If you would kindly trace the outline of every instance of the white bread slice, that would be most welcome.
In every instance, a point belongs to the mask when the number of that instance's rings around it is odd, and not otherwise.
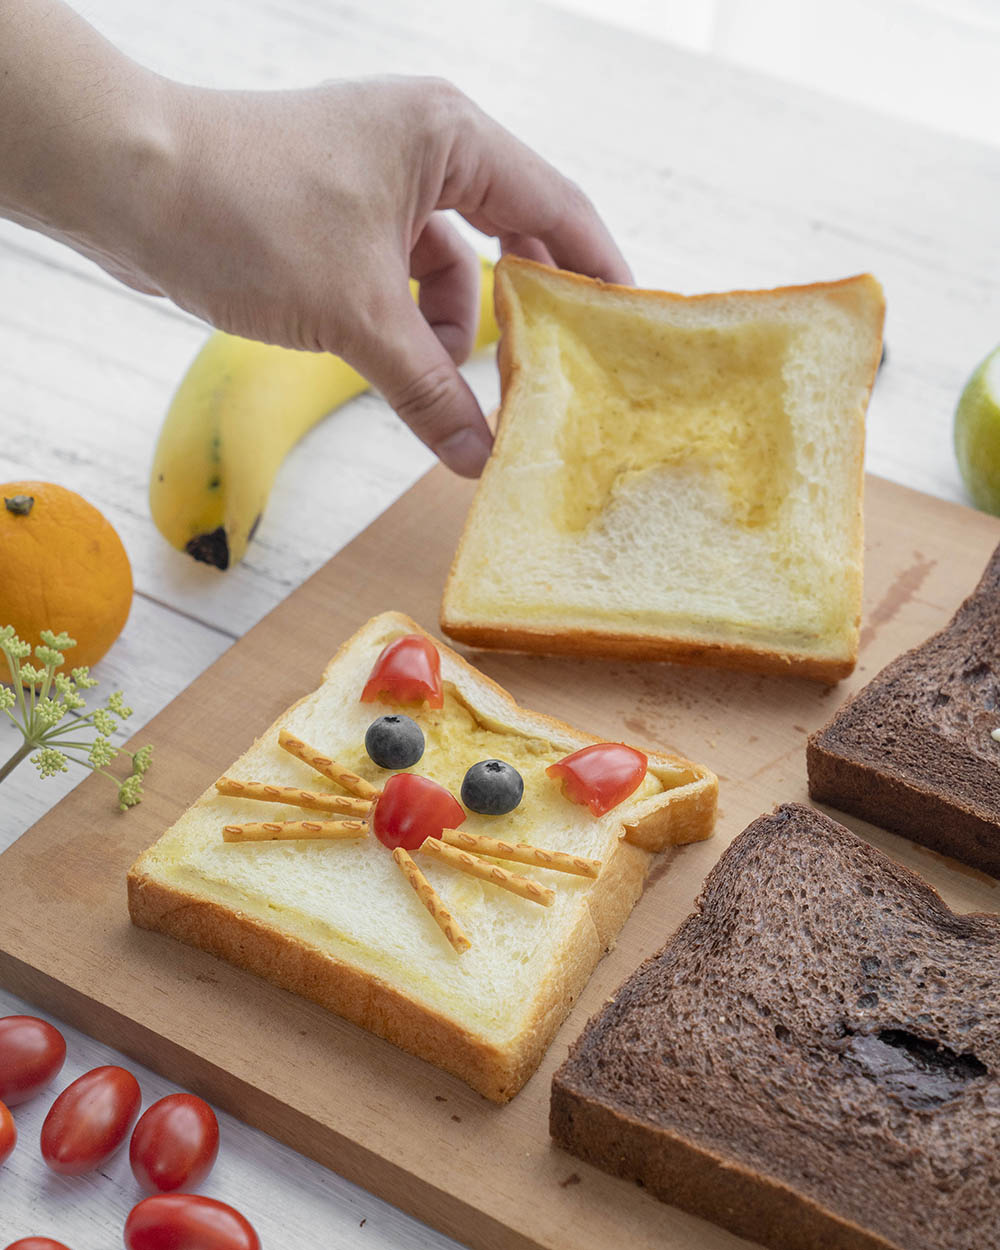
[[[508,694],[434,638],[440,652],[446,707],[410,712],[425,731],[426,753],[413,769],[459,794],[465,770],[479,760],[496,756],[515,765],[525,778],[525,796],[515,812],[498,818],[469,814],[461,828],[602,860],[597,880],[508,865],[556,890],[555,905],[545,908],[414,853],[421,868],[473,944],[462,956],[453,951],[377,839],[225,844],[222,826],[240,821],[302,818],[308,812],[205,792],[131,869],[127,879],[132,921],[193,944],[297,992],[457,1075],[494,1101],[507,1101],[532,1074],[562,1019],[634,906],[655,850],[711,835],[718,783],[711,771],[675,756],[651,755],[646,779],[635,795],[600,819],[565,799],[544,767],[596,739],[544,715],[520,709]],[[388,612],[370,620],[336,653],[318,688],[282,715],[228,771],[231,777],[337,791],[337,787],[277,745],[283,727],[381,787],[388,774],[370,762],[363,745],[366,728],[388,708],[358,700],[381,648],[401,634],[424,632],[404,615]]]
[[[502,399],[498,437],[470,513],[443,597],[441,625],[447,635],[473,646],[668,660],[802,674],[829,681],[848,675],[856,660],[861,602],[864,414],[880,356],[884,302],[880,286],[870,275],[810,286],[687,297],[605,284],[509,257],[497,266],[495,283]]]

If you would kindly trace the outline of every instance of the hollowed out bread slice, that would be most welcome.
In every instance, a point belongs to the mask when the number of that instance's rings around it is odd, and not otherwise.
[[[127,881],[132,921],[189,942],[297,992],[462,1078],[489,1098],[503,1102],[517,1091],[537,1065],[554,1032],[633,907],[656,849],[709,836],[714,818],[717,779],[708,770],[679,757],[651,755],[647,777],[633,797],[600,819],[564,798],[544,767],[595,739],[555,720],[518,707],[509,695],[446,647],[438,643],[446,701],[442,711],[407,709],[425,732],[426,752],[413,770],[459,794],[464,773],[476,761],[500,757],[517,767],[525,781],[524,799],[513,813],[498,818],[468,814],[462,829],[602,860],[603,867],[596,881],[539,868],[505,865],[556,890],[554,906],[545,908],[413,852],[418,864],[473,944],[465,954],[456,955],[378,839],[224,844],[221,831],[227,823],[316,817],[316,813],[205,792],[132,868]],[[339,792],[336,786],[277,745],[281,727],[381,787],[389,774],[372,764],[363,747],[366,728],[391,707],[358,701],[374,662],[389,641],[420,628],[399,613],[384,613],[365,624],[333,658],[318,689],[285,712],[226,773],[231,777]]]
[[[851,672],[857,653],[862,577],[862,472],[865,410],[880,354],[884,306],[880,285],[869,275],[813,286],[689,297],[612,286],[524,261],[504,259],[495,272],[502,401],[498,439],[475,499],[445,592],[440,623],[449,636],[478,646],[685,661],[804,674],[830,681]]]
[[[807,753],[810,797],[909,837],[1000,878],[1000,743],[990,735],[1000,724],[1000,551],[997,547],[975,592],[961,606],[946,628],[892,662],[840,708],[828,723],[809,738]]]
[[[953,914],[928,884],[817,811],[789,804],[753,822],[734,842],[707,879],[697,909],[663,950],[639,968],[587,1028],[553,1081],[551,1127],[557,1143],[616,1175],[638,1179],[654,1194],[755,1241],[785,1250],[998,1250],[1000,1240],[1000,922],[995,916]]]

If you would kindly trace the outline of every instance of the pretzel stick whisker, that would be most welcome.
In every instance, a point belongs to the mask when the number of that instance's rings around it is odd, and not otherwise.
[[[455,829],[443,829],[440,840],[453,847],[473,853],[590,878],[598,877],[602,865],[601,861],[544,849],[525,843],[512,843]]]
[[[275,803],[287,804],[309,809],[332,812],[360,818],[368,815],[372,806],[371,802],[338,794],[309,791],[297,787],[253,781],[242,781],[225,776],[215,783],[216,790],[222,795]]]
[[[551,906],[555,899],[555,892],[530,879],[516,875],[503,868],[453,847],[436,838],[428,837],[419,849],[436,859],[470,875],[492,883],[521,897],[544,906]]]
[[[393,859],[402,872],[424,906],[456,952],[460,955],[470,948],[471,943],[445,907],[442,901],[407,851],[401,847],[397,847],[392,854]]]
[[[329,840],[364,837],[367,832],[367,822],[356,820],[322,821],[295,820],[280,822],[251,822],[225,825],[223,831],[223,840],[228,843],[256,841],[303,839]]]
[[[279,746],[317,771],[359,798],[373,800],[379,796],[380,792],[376,787],[339,763],[318,751],[284,729],[279,731]]]

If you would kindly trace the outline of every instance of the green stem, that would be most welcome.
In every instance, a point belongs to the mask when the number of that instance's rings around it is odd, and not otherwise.
[[[33,744],[29,742],[24,742],[18,750],[0,768],[0,782],[24,759],[29,755],[34,748]]]
[[[89,751],[93,744],[92,742],[58,739],[49,739],[42,737],[38,742],[48,745],[55,745],[57,749],[64,751],[68,749]]]
[[[84,720],[78,719],[71,714],[41,732],[38,736],[39,741],[48,743],[56,741],[65,733],[78,732],[82,729],[94,728]]]
[[[27,708],[24,696],[23,685],[20,676],[20,662],[15,660],[10,652],[5,648],[3,648],[16,697],[21,713],[22,722],[27,729]]]
[[[55,667],[49,663],[46,667],[39,698],[43,700],[49,695],[55,671]]]

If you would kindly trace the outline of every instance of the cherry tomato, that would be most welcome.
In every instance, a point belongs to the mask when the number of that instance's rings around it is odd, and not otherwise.
[[[601,743],[583,748],[547,768],[546,773],[550,776],[563,779],[564,795],[572,802],[588,806],[595,816],[602,816],[622,802],[638,788],[646,774],[648,762],[647,757],[635,749],[620,743]]]
[[[141,1106],[141,1093],[138,1083],[130,1073],[120,1067],[103,1066],[84,1074],[66,1088],[55,1101],[43,1124],[41,1134],[41,1151],[46,1164],[55,1172],[66,1175],[78,1175],[96,1168],[110,1157],[124,1141],[136,1120]]]
[[[418,774],[398,773],[389,778],[376,804],[372,818],[372,829],[380,841],[391,849],[402,847],[408,850],[418,849],[427,837],[439,837],[444,828],[456,828],[464,821],[466,812],[449,791],[435,782]]]
[[[233,1208],[215,1200],[197,1195],[169,1194],[148,1197],[133,1209],[126,1222],[124,1236],[126,1250],[260,1250],[259,1238],[247,1220]]]
[[[146,1110],[138,1121],[130,1143],[130,1164],[137,1183],[148,1192],[166,1192],[194,1188],[202,1182],[212,1169],[218,1153],[219,1129],[214,1113],[207,1103],[193,1095],[178,1092],[161,1099]]]
[[[59,1073],[65,1060],[66,1045],[61,1033],[46,1021],[28,1016],[9,1016],[0,1019],[0,1099],[10,1106],[16,1106],[37,1094]]]
[[[4,1250],[70,1250],[64,1244],[48,1237],[29,1236],[10,1244]]]
[[[0,1164],[4,1163],[14,1150],[17,1140],[17,1133],[13,1118],[5,1103],[0,1102]]]
[[[440,656],[432,641],[421,635],[405,635],[387,645],[379,655],[361,695],[361,701],[368,703],[380,698],[396,703],[414,703],[426,700],[429,707],[437,709],[443,707],[443,690],[440,669]]]

